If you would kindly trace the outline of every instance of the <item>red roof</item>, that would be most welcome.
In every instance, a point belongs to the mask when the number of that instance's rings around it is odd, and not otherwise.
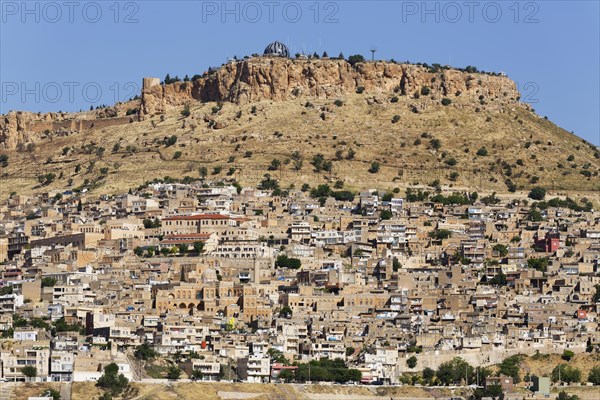
[[[211,233],[189,233],[191,234],[168,235],[164,237],[162,243],[168,242],[177,243],[191,243],[199,241],[205,241],[211,237]]]
[[[201,214],[197,215],[190,215],[174,216],[165,218],[164,220],[168,221],[173,220],[218,220],[229,219],[230,217],[226,215],[218,214]]]

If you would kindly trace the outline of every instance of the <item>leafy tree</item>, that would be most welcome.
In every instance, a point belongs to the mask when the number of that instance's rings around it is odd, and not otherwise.
[[[80,331],[82,327],[81,325],[77,324],[71,324],[67,323],[64,317],[62,317],[55,321],[54,325],[56,332],[73,332]]]
[[[411,357],[407,359],[406,363],[409,368],[415,368],[417,364],[417,358],[415,356],[411,356]]]
[[[399,261],[397,257],[394,257],[392,261],[392,267],[394,272],[396,272],[402,267],[400,262]]]
[[[456,357],[452,360],[441,364],[436,373],[436,377],[443,385],[458,384],[463,380],[467,383],[473,382],[475,379],[474,369],[466,361],[459,357]]]
[[[502,286],[506,286],[507,284],[507,277],[501,270],[498,274],[498,275],[495,276],[488,282],[492,285]]]
[[[574,356],[575,354],[573,351],[564,349],[563,353],[561,358],[566,361],[570,361]]]
[[[439,150],[441,147],[441,141],[438,139],[431,139],[429,143],[430,147],[435,150]]]
[[[503,393],[501,385],[490,385],[484,388],[476,388],[470,398],[472,400],[480,400],[484,398],[501,399]]]
[[[206,166],[203,166],[199,168],[199,174],[202,179],[204,179],[208,174],[208,170]]]
[[[168,146],[172,146],[176,144],[177,140],[177,136],[176,135],[172,135],[166,140],[165,144],[168,148]]]
[[[31,380],[31,379],[36,377],[38,373],[37,369],[35,366],[31,365],[27,365],[22,368],[21,369],[22,374]]]
[[[41,281],[41,286],[44,287],[52,287],[56,285],[57,281],[57,279],[53,277],[43,277]]]
[[[479,148],[476,154],[479,156],[487,156],[488,154],[488,150],[484,147],[480,147],[482,148]]]
[[[119,374],[119,368],[117,364],[111,363],[104,367],[104,374],[97,380],[96,386],[103,389],[112,396],[116,396],[120,394],[128,386],[129,382],[127,378],[123,374]]]
[[[548,264],[548,259],[543,257],[541,258],[534,258],[528,259],[528,267],[542,272],[546,272]]]
[[[385,210],[381,211],[380,216],[382,221],[383,220],[389,220],[391,219],[393,215],[391,211],[392,210]]]
[[[153,349],[153,347],[146,343],[144,343],[136,347],[134,354],[137,359],[145,360],[149,360],[154,358],[157,357],[158,353]]]
[[[195,242],[194,241],[193,247],[195,252],[199,254],[200,254],[203,252],[204,248],[204,243],[199,241]]]
[[[499,372],[504,375],[512,377],[514,383],[520,383],[520,364],[522,360],[522,356],[518,355],[514,355],[507,358],[503,360],[499,367]]]
[[[289,363],[282,352],[274,348],[269,348],[267,352],[267,353],[274,362],[280,363],[286,365],[290,364]]]
[[[579,396],[575,395],[570,395],[563,390],[564,391],[559,392],[558,397],[557,395],[557,400],[580,400]]]
[[[445,163],[449,166],[453,166],[457,165],[458,162],[457,161],[454,157],[450,157],[445,160]]]
[[[429,232],[428,236],[433,239],[438,241],[441,240],[449,238],[452,236],[452,232],[448,230],[444,229],[438,229],[431,232]]]
[[[441,104],[445,106],[447,106],[451,104],[452,102],[452,100],[448,98],[444,98],[441,100]]]
[[[435,377],[435,371],[432,369],[428,367],[427,367],[423,369],[422,374],[423,380],[429,384],[433,383],[433,381]]]
[[[297,364],[296,379],[299,382],[305,382],[309,380],[314,381],[323,381],[343,383],[347,382],[358,381],[363,377],[360,371],[355,369],[349,369],[341,359],[332,360],[323,358],[319,360],[313,360],[308,363]]]
[[[275,264],[276,267],[280,268],[299,269],[301,266],[301,260],[300,260],[296,258],[292,258],[286,257],[288,256],[284,254],[280,254],[277,258]]]
[[[542,214],[537,209],[533,208],[529,210],[528,215],[528,220],[532,221],[533,222],[539,222],[543,220]]]
[[[258,184],[258,189],[263,190],[270,190],[274,191],[273,195],[275,195],[275,191],[279,189],[279,184],[277,180],[272,178],[269,174],[265,174],[262,181]]]
[[[201,370],[199,369],[195,369],[192,371],[191,378],[191,379],[196,380],[202,380],[203,376],[203,374]]]
[[[329,185],[325,184],[320,184],[315,188],[311,189],[310,194],[310,196],[314,198],[318,198],[327,197],[331,195],[332,191]]]
[[[168,369],[167,374],[167,379],[172,380],[177,380],[180,378],[182,370],[177,366],[175,365],[171,365]]]
[[[319,153],[314,156],[311,162],[312,166],[313,164],[314,170],[315,172],[319,172],[324,169],[323,166],[325,162],[324,155]]]
[[[189,117],[192,114],[190,110],[190,105],[188,104],[186,104],[181,111],[181,116],[185,118]]]
[[[600,302],[600,284],[597,284],[593,287],[595,287],[595,292],[593,296],[592,297],[592,303],[595,303]]]
[[[281,165],[281,161],[280,161],[277,159],[273,159],[267,169],[270,171],[273,171],[278,170]]]
[[[380,168],[380,164],[378,162],[374,161],[373,161],[368,171],[369,172],[373,174],[379,172]]]
[[[364,56],[358,54],[356,55],[352,55],[348,57],[348,62],[353,66],[358,63],[362,63],[366,61],[365,60]]]
[[[284,318],[285,318],[288,316],[292,317],[293,313],[292,309],[288,306],[284,306],[280,311],[279,313],[279,317]]]
[[[341,190],[343,191],[333,191],[330,193],[331,197],[332,197],[339,201],[353,201],[355,196],[352,192],[345,190]]]
[[[544,199],[546,195],[546,190],[543,188],[539,187],[535,187],[529,192],[528,197],[534,200],[538,200],[540,201]]]
[[[587,381],[595,385],[600,385],[600,365],[595,365],[590,371],[588,376]]]
[[[508,254],[508,246],[501,244],[496,244],[495,246],[494,244],[493,250],[497,252],[500,256],[501,257],[506,257]]]
[[[553,383],[559,381],[568,383],[577,382],[581,382],[581,372],[579,369],[570,366],[566,364],[558,364],[553,370],[551,375]]]

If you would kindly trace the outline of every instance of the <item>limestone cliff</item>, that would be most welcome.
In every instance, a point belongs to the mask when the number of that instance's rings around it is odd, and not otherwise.
[[[498,104],[516,103],[520,97],[515,83],[506,77],[475,73],[468,73],[451,69],[445,69],[435,72],[423,66],[382,62],[362,63],[352,66],[344,60],[297,60],[273,58],[254,58],[248,60],[227,64],[212,74],[194,81],[155,86],[145,89],[142,94],[142,115],[164,113],[168,108],[179,107],[193,100],[204,102],[215,101],[226,101],[243,104],[264,100],[281,101],[305,97],[328,98],[339,98],[362,87],[366,93],[392,93],[419,98],[424,93],[436,101],[448,96],[453,102],[476,102],[488,107]]]

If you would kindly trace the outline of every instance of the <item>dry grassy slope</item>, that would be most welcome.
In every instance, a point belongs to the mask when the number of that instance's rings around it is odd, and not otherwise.
[[[445,107],[429,99],[400,97],[397,103],[390,103],[391,95],[376,95],[373,105],[366,104],[371,95],[354,93],[342,98],[344,105],[338,108],[332,100],[310,100],[315,107],[305,107],[306,99],[281,102],[265,101],[242,106],[226,102],[217,116],[211,113],[215,103],[195,103],[191,109],[192,115],[184,120],[179,109],[169,111],[162,122],[156,115],[144,121],[102,129],[96,129],[39,143],[31,154],[8,151],[10,164],[4,169],[0,195],[3,199],[12,191],[23,193],[65,187],[70,176],[74,186],[81,185],[84,179],[93,180],[99,176],[101,168],[108,167],[108,177],[99,184],[94,193],[121,192],[151,179],[168,175],[172,177],[198,176],[198,167],[205,164],[211,172],[214,166],[223,166],[222,177],[230,169],[229,156],[235,156],[235,178],[243,184],[256,184],[266,172],[266,167],[274,157],[284,162],[296,150],[302,153],[305,164],[299,173],[288,165],[271,174],[277,176],[283,185],[343,180],[350,189],[400,187],[416,184],[427,184],[438,178],[444,184],[481,191],[507,191],[498,161],[505,161],[512,165],[513,179],[523,191],[534,185],[529,182],[534,175],[540,178],[538,185],[557,190],[596,191],[600,188],[600,161],[594,157],[594,150],[580,138],[563,130],[520,105],[509,105],[498,111],[476,111],[476,102],[457,102]],[[356,150],[355,160],[334,161],[332,174],[315,175],[309,162],[314,154],[321,153],[331,160],[339,149],[345,157],[349,148]],[[35,176],[50,172],[63,176],[48,187],[39,188]],[[82,146],[90,142],[107,149],[102,157],[82,153]],[[438,152],[429,148],[430,138],[420,138],[423,131],[442,142]],[[160,142],[169,135],[176,135],[178,139],[176,146],[166,147]],[[380,173],[372,174],[367,171],[372,160],[381,163]],[[225,125],[219,130],[210,129],[205,116]],[[585,163],[596,176],[585,178],[579,172]],[[446,158],[454,157],[458,162],[452,169],[443,162],[444,152]],[[481,158],[475,154],[482,145],[488,149],[489,155]],[[455,183],[447,179],[453,169],[461,175]],[[129,155],[124,149],[128,145],[136,146],[137,152]],[[118,141],[122,149],[114,155],[111,150]],[[172,160],[175,150],[183,152],[180,160]],[[72,147],[68,155],[62,156],[63,147]],[[92,160],[95,164],[91,173],[85,171]],[[410,111],[413,105],[424,109],[418,113]],[[78,163],[83,168],[78,175],[73,172]],[[391,123],[395,115],[401,116],[398,123]],[[522,167],[515,164],[519,158],[525,163]],[[243,156],[248,150],[254,154],[249,158]],[[251,114],[252,105],[257,107],[256,115]],[[575,158],[573,162],[566,161],[571,153]],[[413,145],[416,139],[423,141],[421,145]]]
[[[220,383],[173,383],[168,385],[160,384],[145,384],[133,383],[133,391],[137,395],[127,398],[132,399],[163,400],[175,398],[185,400],[199,399],[206,400],[238,399],[251,398],[255,400],[309,400],[314,395],[324,400],[328,394],[337,399],[350,399],[358,396],[387,399],[391,397],[408,399],[431,398],[451,395],[449,390],[441,389],[430,390],[416,387],[368,387],[362,386],[348,387],[333,385],[314,385],[310,386],[275,384],[245,384],[218,382]],[[93,382],[73,382],[72,400],[79,400],[95,398],[102,394]]]
[[[583,380],[587,380],[590,370],[595,367],[600,365],[600,354],[594,353],[584,353],[578,354],[569,362],[563,361],[560,354],[553,354],[534,356],[525,358],[521,364],[521,370],[523,371],[523,375],[528,372],[532,375],[545,376],[551,376],[552,370],[559,364],[566,363],[571,366],[581,370]]]

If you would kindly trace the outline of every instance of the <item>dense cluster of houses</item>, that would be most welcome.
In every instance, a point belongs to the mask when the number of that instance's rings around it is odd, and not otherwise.
[[[546,206],[532,219],[531,201],[508,200],[455,205],[427,200],[409,201],[400,194],[366,191],[351,199],[312,198],[309,191],[292,191],[284,197],[253,188],[155,183],[127,195],[98,197],[72,192],[52,192],[34,196],[12,195],[0,208],[0,378],[4,380],[83,381],[99,379],[104,365],[115,362],[126,377],[137,380],[149,377],[133,352],[144,343],[166,358],[175,355],[178,365],[189,377],[198,369],[202,380],[239,379],[249,382],[269,382],[297,363],[324,358],[343,360],[348,367],[360,370],[363,382],[401,383],[402,374],[435,367],[458,356],[477,366],[493,365],[514,354],[581,352],[600,343],[597,314],[600,308],[600,212]],[[35,366],[36,374],[24,374],[24,366]],[[418,362],[406,363],[413,355]]]

